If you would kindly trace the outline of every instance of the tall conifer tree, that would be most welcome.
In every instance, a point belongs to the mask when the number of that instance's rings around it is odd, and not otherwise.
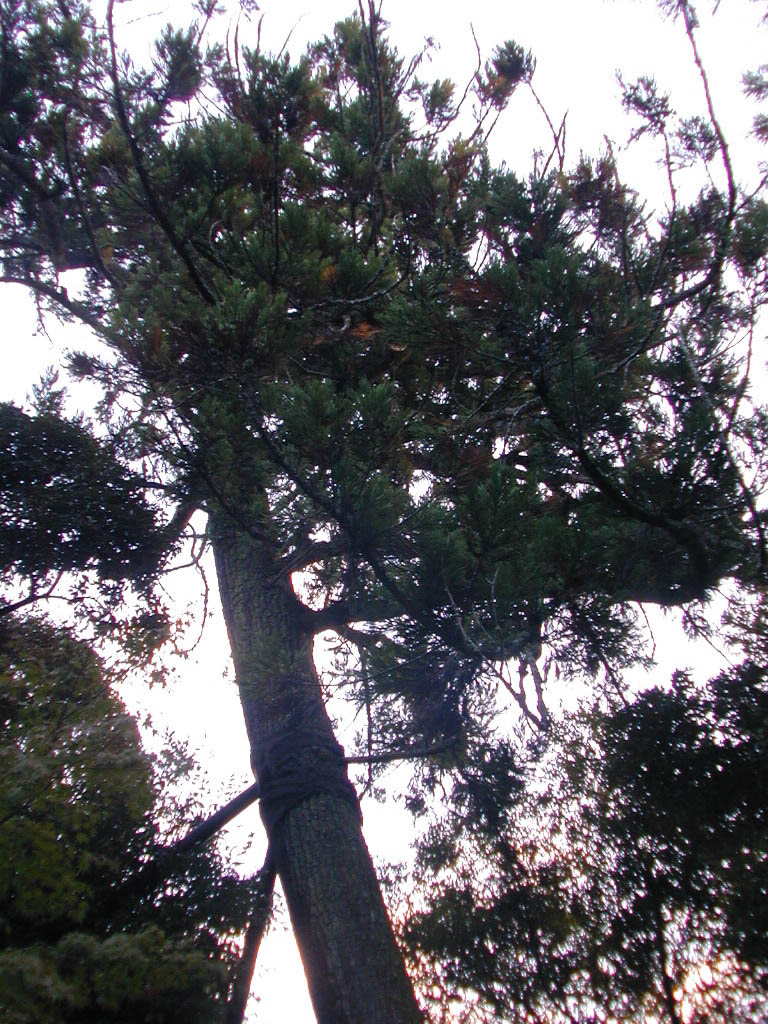
[[[281,877],[319,1021],[416,1021],[421,1017],[390,928],[313,660],[313,637],[333,628],[360,664],[354,694],[369,711],[369,752],[430,750],[427,784],[446,772],[470,778],[474,766],[508,762],[487,731],[503,666],[519,663],[519,681],[504,677],[524,716],[544,735],[550,721],[537,662],[544,643],[565,672],[615,673],[642,657],[634,603],[674,606],[704,599],[725,578],[760,586],[766,566],[765,524],[755,497],[762,485],[764,417],[743,402],[746,378],[732,339],[752,330],[763,300],[768,221],[761,199],[740,195],[715,113],[674,130],[668,103],[647,80],[626,88],[626,104],[682,159],[721,166],[725,189],[709,185],[687,205],[674,199],[661,223],[650,223],[641,199],[622,185],[610,154],[568,169],[556,134],[552,157],[525,179],[490,163],[485,146],[488,128],[535,69],[531,55],[511,41],[498,47],[469,84],[475,121],[459,135],[460,91],[444,80],[426,84],[388,42],[375,4],[363,5],[297,62],[234,44],[202,48],[215,3],[201,0],[197,25],[163,32],[152,69],[138,68],[120,53],[110,1],[103,28],[84,4],[1,0],[0,179],[2,281],[26,284],[61,316],[86,322],[109,347],[109,357],[72,356],[71,371],[104,383],[106,420],[145,467],[145,481],[178,502],[164,539],[204,509],[272,856]],[[693,8],[672,4],[695,41]],[[64,288],[63,273],[82,270],[82,285]],[[757,469],[748,480],[737,456],[746,451]]]

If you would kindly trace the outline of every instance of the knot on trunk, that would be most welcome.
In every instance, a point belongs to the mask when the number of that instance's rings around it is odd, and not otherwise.
[[[354,787],[348,778],[343,748],[325,732],[306,728],[293,728],[276,734],[254,757],[254,767],[260,787],[260,813],[270,839],[281,820],[296,806],[310,797],[321,794],[327,794],[346,801],[360,814],[360,806]]]

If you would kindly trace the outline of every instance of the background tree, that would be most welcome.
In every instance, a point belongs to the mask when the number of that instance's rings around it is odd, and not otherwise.
[[[0,748],[3,782],[0,806],[0,1004],[8,1022],[155,1019],[159,1021],[225,1020],[228,994],[240,965],[236,934],[243,931],[259,888],[227,872],[213,847],[187,853],[182,864],[169,865],[159,879],[148,876],[145,866],[167,842],[166,834],[179,826],[178,816],[191,808],[173,805],[159,794],[190,769],[180,750],[169,748],[153,759],[142,750],[136,725],[111,691],[108,671],[85,643],[40,619],[3,619],[1,661],[3,739]]]
[[[118,440],[97,440],[83,421],[67,419],[62,413],[65,391],[48,378],[36,390],[37,415],[30,415],[10,403],[0,403],[0,477],[4,485],[0,501],[0,577],[8,593],[22,594],[14,600],[0,599],[0,617],[61,592],[62,579],[74,581],[65,598],[100,639],[118,638],[124,659],[146,672],[153,653],[171,634],[171,622],[157,586],[158,571],[186,523],[184,508],[167,526],[161,526],[156,505],[144,499],[146,481],[129,468]]]
[[[390,932],[312,657],[313,636],[333,628],[359,672],[350,675],[350,696],[369,712],[368,752],[430,750],[413,803],[448,783],[457,798],[491,763],[510,772],[509,744],[491,731],[501,685],[543,735],[551,718],[538,661],[544,643],[564,675],[603,672],[616,685],[621,669],[644,659],[636,602],[671,606],[704,600],[723,579],[759,586],[766,562],[763,518],[756,503],[764,478],[764,415],[744,401],[747,377],[734,339],[752,333],[764,296],[766,224],[760,200],[740,194],[703,74],[706,119],[676,124],[668,102],[647,79],[626,88],[626,103],[666,148],[669,172],[682,157],[707,169],[707,187],[685,203],[672,185],[669,210],[657,223],[619,179],[611,153],[568,169],[556,130],[551,154],[524,180],[487,159],[486,134],[516,88],[530,83],[534,60],[515,42],[500,46],[469,84],[476,112],[469,132],[456,134],[461,102],[450,82],[421,83],[418,58],[406,63],[384,39],[381,15],[369,3],[293,64],[288,56],[201,44],[214,7],[201,5],[199,25],[164,33],[149,71],[119,56],[110,7],[102,30],[85,7],[2,3],[2,132],[3,281],[26,284],[63,314],[89,324],[111,349],[109,359],[74,355],[70,369],[104,385],[103,425],[149,465],[145,478],[179,501],[179,513],[204,508],[270,842],[320,1020],[408,1020],[420,1017]],[[693,8],[678,2],[679,13],[698,62]],[[61,286],[64,271],[83,271],[76,295]],[[741,458],[755,465],[748,482]]]
[[[523,771],[517,758],[504,767],[492,762],[452,793],[450,814],[436,816],[421,842],[417,864],[423,894],[405,934],[426,978],[440,977],[436,1016],[463,1001],[471,1006],[467,1019],[644,1020],[650,1015],[665,1020],[759,1021],[765,1017],[765,947],[766,833],[760,783],[765,770],[765,605],[739,612],[743,660],[702,685],[677,672],[671,687],[649,689],[632,702],[587,710],[560,727],[545,757]],[[466,999],[473,990],[480,1002]]]

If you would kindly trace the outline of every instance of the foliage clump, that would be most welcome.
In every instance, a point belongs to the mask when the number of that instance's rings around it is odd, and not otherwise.
[[[20,1024],[27,1022],[155,1020],[159,1022],[208,1021],[221,1017],[239,953],[232,937],[246,925],[251,889],[225,868],[215,849],[192,852],[183,861],[153,875],[146,868],[164,849],[164,830],[175,823],[166,816],[159,789],[172,781],[173,760],[166,760],[163,778],[142,748],[136,724],[110,688],[109,674],[89,646],[66,631],[39,618],[4,618],[0,638],[0,770],[4,782],[0,794],[0,1000],[5,1020]]]

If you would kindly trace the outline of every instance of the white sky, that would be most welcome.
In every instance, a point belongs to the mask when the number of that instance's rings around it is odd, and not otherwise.
[[[452,4],[435,0],[385,0],[383,11],[401,55],[410,56],[431,35],[441,48],[419,74],[424,79],[451,77],[462,87],[473,70],[476,58],[470,19],[485,57],[496,45],[511,37],[534,52],[538,62],[534,85],[555,124],[568,112],[567,144],[570,159],[602,149],[604,134],[611,137],[619,154],[629,130],[622,115],[615,71],[621,69],[627,81],[649,72],[672,93],[673,105],[684,115],[703,112],[702,94],[682,27],[661,19],[652,0],[512,0],[496,3],[485,0]],[[148,699],[138,690],[128,698],[134,707],[150,707],[154,720],[172,722],[179,735],[188,737],[209,772],[214,803],[250,783],[247,745],[231,674],[225,677],[228,650],[221,615],[216,611],[202,643],[190,659],[178,665],[178,680]],[[715,20],[709,19],[711,4],[698,6],[703,25],[698,38],[719,117],[730,141],[738,178],[755,184],[758,176],[753,147],[741,145],[756,110],[740,93],[741,74],[761,64],[768,31],[757,26],[765,5],[742,0],[724,0]],[[84,345],[78,328],[52,331],[53,341],[36,331],[34,308],[19,290],[4,289],[5,352],[0,398],[21,402],[45,366],[57,363],[63,348]],[[262,947],[253,990],[261,998],[251,1006],[249,1021],[311,1024],[314,1020],[292,938],[273,932]],[[294,57],[354,8],[353,1],[264,0],[263,48],[278,50],[293,27],[289,49]],[[525,174],[534,147],[549,148],[548,130],[529,95],[522,91],[514,97],[493,138],[492,155]],[[140,0],[116,7],[121,47],[140,48],[169,21],[182,22],[189,7],[181,3],[153,4]],[[408,830],[404,812],[397,806],[386,808],[364,806],[367,837],[374,857],[393,861],[406,852]],[[249,810],[231,832],[231,842],[248,872],[259,867],[265,850],[256,809]],[[642,191],[659,186],[653,153],[643,150],[644,163],[619,156],[620,170]],[[198,595],[196,580],[181,572],[168,581],[181,605]],[[658,634],[660,661],[671,647],[678,667],[684,640],[667,640]],[[248,43],[249,29],[241,24],[240,39]],[[253,849],[247,849],[250,828],[254,830]],[[345,730],[349,741],[354,724]]]

